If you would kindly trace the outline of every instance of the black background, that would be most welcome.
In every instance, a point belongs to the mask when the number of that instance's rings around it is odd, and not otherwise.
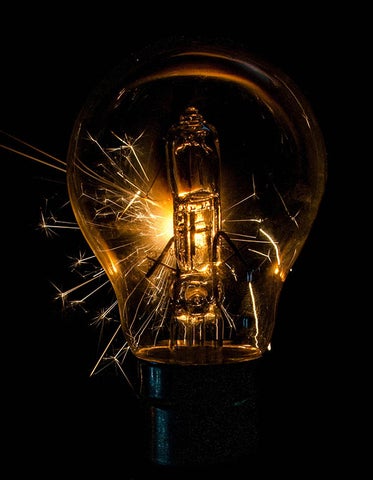
[[[345,56],[354,55],[346,24],[337,24],[320,9],[309,12],[256,12],[232,5],[221,9],[211,6],[202,13],[200,5],[176,5],[169,7],[118,8],[86,6],[80,13],[61,5],[48,9],[12,12],[3,17],[1,75],[1,129],[64,161],[73,123],[90,90],[127,55],[166,37],[207,35],[211,40],[229,38],[241,42],[253,53],[283,70],[298,84],[312,106],[324,135],[328,157],[328,183],[319,214],[304,249],[283,289],[271,351],[267,358],[263,376],[263,437],[262,452],[256,466],[241,461],[226,468],[232,478],[244,471],[248,479],[250,473],[274,471],[302,476],[304,472],[333,472],[341,463],[347,468],[352,462],[354,416],[348,399],[359,394],[354,370],[351,366],[356,341],[350,321],[353,306],[348,301],[348,260],[340,254],[346,240],[345,219],[354,182],[347,159],[349,128],[346,118],[351,97],[345,90],[349,80]],[[5,437],[8,448],[19,460],[12,462],[13,476],[27,467],[27,472],[53,478],[58,474],[88,474],[102,472],[123,479],[138,479],[158,471],[143,460],[143,443],[137,402],[122,376],[111,372],[90,379],[89,373],[96,358],[97,334],[82,309],[65,313],[55,298],[54,281],[67,288],[71,287],[66,258],[82,245],[79,233],[62,230],[59,236],[49,239],[37,228],[46,198],[67,199],[64,174],[2,148],[3,278],[6,286],[3,290],[3,384],[2,395],[7,406],[3,410],[3,423],[10,425]],[[16,147],[10,137],[2,134],[2,145]],[[225,466],[216,469],[223,474]]]

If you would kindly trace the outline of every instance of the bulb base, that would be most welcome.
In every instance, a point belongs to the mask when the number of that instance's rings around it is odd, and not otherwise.
[[[250,458],[257,453],[259,433],[257,365],[260,359],[233,364],[213,365],[176,365],[153,363],[139,360],[139,394],[145,414],[144,421],[148,460],[153,464],[176,467],[181,466],[204,466],[232,462],[245,457]]]

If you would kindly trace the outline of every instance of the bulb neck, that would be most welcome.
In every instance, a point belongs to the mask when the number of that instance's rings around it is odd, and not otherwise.
[[[257,370],[259,359],[251,361],[220,365],[185,365],[153,363],[139,360],[139,395],[145,415],[145,431],[148,460],[153,464],[176,467],[209,465],[232,462],[242,458],[251,458],[256,454],[258,446],[258,393]]]

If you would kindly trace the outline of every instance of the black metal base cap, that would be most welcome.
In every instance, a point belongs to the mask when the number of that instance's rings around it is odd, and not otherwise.
[[[257,406],[258,390],[256,378],[257,365],[260,359],[233,364],[213,365],[168,365],[139,361],[139,394],[144,412],[144,421],[148,460],[154,464],[168,466],[204,466],[234,461],[241,458],[254,456],[258,445],[258,410]]]

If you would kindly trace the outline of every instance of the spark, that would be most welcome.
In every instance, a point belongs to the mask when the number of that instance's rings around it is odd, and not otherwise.
[[[141,173],[137,170],[131,161],[131,155],[126,156],[134,172],[141,178],[145,177],[146,180],[149,181],[149,177],[148,177],[142,164],[137,153],[135,146],[141,137],[143,136],[144,132],[142,132],[135,140],[131,141],[127,135],[122,138],[113,132],[112,133],[124,146],[124,147],[128,149],[130,154],[132,154],[141,170]],[[109,149],[109,151],[114,151],[117,149]]]
[[[300,211],[296,212],[296,214],[295,215],[291,215],[282,196],[275,185],[273,185],[273,187],[275,190],[285,210],[285,211],[291,220],[292,221],[294,222],[297,228],[299,228],[299,226],[297,222],[296,217],[299,215]]]
[[[112,311],[117,305],[117,301],[114,301],[109,307],[101,309],[101,310],[97,316],[95,317],[91,323],[91,325],[98,325],[110,322],[114,319],[108,315],[112,312]]]
[[[251,179],[252,179],[252,183],[253,193],[242,199],[236,203],[230,206],[227,210],[233,209],[244,202],[245,202],[253,198],[259,198],[256,192],[256,190],[254,174],[252,174]]]
[[[105,355],[106,355],[110,347],[119,333],[121,332],[121,325],[119,324],[111,337],[111,338],[106,345],[103,351],[91,371],[90,376],[92,376],[96,373],[98,368],[103,360],[105,359]],[[120,350],[120,352],[124,350],[128,352],[128,347],[126,343],[125,343]],[[110,357],[115,359],[115,354],[114,357]]]
[[[72,269],[78,269],[82,266],[88,264],[89,261],[95,260],[96,256],[92,255],[88,257],[84,254],[81,252],[79,252],[79,254],[77,258],[67,257],[74,262],[72,264]]]
[[[275,250],[276,254],[277,262],[279,266],[281,262],[278,246],[276,244],[276,243],[272,237],[265,231],[262,229],[260,229],[260,232],[269,239],[269,241],[273,246]]]
[[[44,231],[47,236],[52,236],[58,234],[54,231],[58,229],[69,230],[67,229],[76,230],[80,230],[78,226],[75,222],[61,221],[57,220],[52,214],[47,219],[43,212],[41,212],[40,217],[39,228]]]
[[[71,296],[71,294],[79,290],[95,281],[99,276],[103,276],[106,274],[102,268],[98,273],[93,276],[85,281],[76,285],[65,291],[64,291],[59,288],[52,282],[51,282],[54,287],[58,292],[55,298],[62,300],[64,307],[67,303],[67,299]],[[99,286],[88,292],[88,294],[78,300],[69,301],[71,305],[76,304],[82,304],[90,297],[96,293],[106,285],[109,283],[109,280],[106,281]]]

